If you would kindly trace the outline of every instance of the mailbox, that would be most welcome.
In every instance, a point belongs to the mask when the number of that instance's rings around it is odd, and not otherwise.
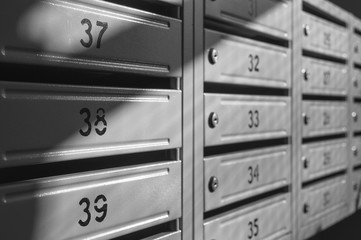
[[[305,12],[303,12],[302,15],[303,26],[302,26],[302,47],[306,50],[329,55],[336,57],[345,59],[349,56],[348,51],[348,33],[347,29],[341,26]]]
[[[347,157],[348,149],[347,140],[343,139],[339,140],[319,142],[317,143],[306,144],[302,146],[302,156],[301,160],[302,170],[302,177],[303,181],[307,181],[315,179],[347,168]]]
[[[303,111],[302,114],[302,129],[303,137],[314,137],[327,135],[334,134],[338,134],[346,132],[347,130],[348,117],[347,116],[348,111],[346,102],[336,101],[303,101],[302,106]]]
[[[348,204],[347,185],[346,176],[341,176],[314,185],[303,189],[301,194],[302,196],[300,205],[302,213],[302,226],[308,225],[331,212]]]
[[[290,146],[283,146],[281,147],[275,147],[222,155],[207,157],[204,159],[205,179],[204,183],[205,195],[205,209],[206,211],[229,204],[233,203],[237,201],[288,185],[290,182],[290,174],[291,170],[290,165]],[[217,186],[212,185],[216,179]]]
[[[0,207],[0,221],[1,227],[0,236],[5,239],[49,239],[109,239],[162,223],[176,219],[181,217],[181,161],[166,162],[110,169],[32,180],[0,186],[0,194],[1,198]]]
[[[205,16],[211,18],[234,24],[241,25],[274,37],[282,38],[287,40],[291,38],[291,14],[292,8],[291,1],[287,0],[264,0],[260,1],[254,0],[229,0],[225,1],[205,1]]]
[[[182,51],[181,40],[182,24],[180,20],[143,11],[104,1],[91,0],[85,1],[81,0],[69,1],[47,0],[16,0],[11,2],[5,1],[0,2],[0,29],[2,33],[0,39],[0,62],[61,65],[66,66],[89,69],[136,72],[155,75],[181,77]]]
[[[1,91],[0,110],[5,117],[0,118],[0,127],[1,131],[0,144],[1,154],[0,167],[15,166],[93,157],[105,156],[137,152],[175,148],[181,147],[181,91],[175,90],[154,90],[101,87],[67,86],[48,84],[37,84],[1,82],[0,87]]]
[[[290,232],[291,228],[291,212],[290,196],[287,194],[270,197],[269,199],[260,201],[251,205],[234,210],[212,218],[205,221],[204,226],[204,240],[216,240],[253,239],[265,239],[274,240],[282,239],[283,236]]]
[[[291,83],[291,57],[290,50],[286,48],[230,35],[210,30],[205,30],[205,81],[210,82],[240,84],[264,87],[289,88]]]
[[[288,137],[290,134],[291,113],[289,97],[259,96],[242,95],[220,94],[214,94],[209,93],[205,94],[205,145],[208,146],[224,144],[268,139],[284,137]]]
[[[302,89],[303,93],[308,94],[335,95],[341,95],[343,96],[347,94],[348,86],[348,78],[347,65],[336,63],[331,62],[308,57],[302,57]]]

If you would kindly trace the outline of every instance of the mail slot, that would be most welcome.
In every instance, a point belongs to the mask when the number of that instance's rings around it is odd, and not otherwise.
[[[351,205],[352,211],[353,212],[361,209],[361,171],[359,170],[352,172],[352,186],[353,192]]]
[[[351,117],[352,119],[352,130],[355,132],[360,132],[361,130],[361,103],[357,102],[356,102],[352,104],[352,109],[350,118]]]
[[[142,239],[143,240],[181,240],[181,235],[182,235],[181,231],[173,231],[171,232],[162,233],[155,235],[154,235],[150,237]]]
[[[306,57],[302,57],[302,89],[304,93],[309,94],[335,95],[347,95],[348,83],[347,65],[332,62],[328,61],[318,60],[314,58]]]
[[[236,153],[224,155],[219,155],[212,157],[208,157],[204,159],[205,178],[204,186],[205,192],[205,210],[207,211],[219,207],[259,194],[285,186],[290,183],[290,146],[283,146]],[[216,189],[212,184],[216,178],[218,187]]]
[[[205,30],[205,81],[210,82],[215,82],[237,84],[286,88],[290,87],[291,71],[290,62],[291,64],[290,49],[286,48],[238,37],[209,30]],[[229,1],[218,1],[226,3]],[[213,57],[216,53],[216,59]],[[212,1],[206,1],[212,3]]]
[[[83,158],[114,155],[128,153],[181,147],[181,92],[177,90],[153,90],[101,87],[67,86],[56,85],[0,82],[1,95],[0,102],[0,111],[4,114],[0,121],[0,129],[1,133],[0,142],[1,156],[0,167],[24,165]]]
[[[240,142],[286,137],[290,135],[290,125],[291,121],[290,114],[290,99],[287,97],[259,96],[220,94],[205,94],[205,145],[208,146]]]
[[[343,207],[348,204],[347,186],[346,176],[341,176],[314,185],[306,188],[302,190],[301,210],[302,212],[301,222],[302,226],[308,225],[331,212]]]
[[[85,1],[81,0],[71,1],[45,0],[16,0],[10,2],[0,1],[0,29],[2,33],[0,39],[0,61],[5,62],[28,63],[61,65],[89,69],[102,69],[118,71],[126,71],[177,77],[181,77],[181,43],[182,21],[104,1],[91,0]]]
[[[204,226],[204,240],[220,240],[249,239],[265,239],[274,240],[279,239],[291,231],[291,212],[290,197],[287,193],[286,195],[281,195],[265,200],[257,202],[255,204],[240,208],[211,218],[205,221]]]
[[[353,68],[351,72],[352,74],[351,79],[352,83],[351,86],[351,91],[352,95],[357,97],[361,96],[361,70],[356,68]],[[360,50],[361,52],[361,48],[360,46]]]
[[[302,18],[303,23],[302,28],[302,47],[306,50],[325,54],[330,55],[337,57],[346,59],[348,56],[348,33],[347,29],[336,24],[325,20],[305,12],[302,12]]]
[[[280,38],[287,39],[291,39],[291,11],[292,9],[290,0],[264,0],[260,1],[254,0],[228,0],[226,1],[205,1],[205,15],[210,18],[244,26],[266,34]]]
[[[347,106],[345,102],[329,101],[303,101],[302,105],[303,109],[302,117],[303,133],[303,137],[313,137],[326,135],[331,134],[338,134],[346,132],[347,128],[348,116]]]
[[[181,161],[161,163],[103,170],[79,174],[75,174],[49,178],[32,180],[1,186],[0,191],[1,200],[0,205],[1,212],[0,219],[2,239],[28,239],[31,235],[32,239],[108,239],[175,219],[181,217]]]
[[[343,139],[342,140],[330,141],[326,141],[318,143],[306,144],[302,146],[302,156],[301,160],[302,170],[302,177],[303,181],[307,181],[315,179],[347,168],[347,155],[348,153],[347,140]]]
[[[352,162],[354,166],[357,166],[361,164],[361,138],[359,137],[354,137],[352,140],[352,145],[350,150],[351,152],[350,157],[351,155]]]

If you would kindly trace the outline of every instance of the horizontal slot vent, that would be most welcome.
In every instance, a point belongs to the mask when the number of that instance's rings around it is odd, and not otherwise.
[[[173,220],[175,221],[172,221],[161,224],[145,229],[132,233],[124,235],[119,237],[113,238],[110,240],[126,240],[143,239],[147,238],[151,239],[151,237],[160,233],[164,233],[174,231],[176,228],[177,224],[177,220]]]
[[[328,180],[329,179],[331,179],[335,177],[344,175],[345,174],[347,170],[343,170],[339,171],[335,173],[330,174],[316,179],[303,183],[302,186],[304,188],[311,185]]]
[[[245,142],[246,143],[230,144],[217,146],[207,147],[204,150],[204,156],[207,157],[214,155],[224,154],[229,153],[242,151],[242,150],[246,151],[254,149],[270,147],[289,144],[288,143],[288,139],[286,138],[279,138],[281,139],[276,139],[259,141]]]
[[[256,201],[265,199],[272,196],[282,193],[285,193],[289,191],[289,187],[287,186],[269,192],[258,195],[257,196],[246,199],[220,208],[206,212],[204,214],[204,219],[207,219],[212,217],[235,209],[240,207],[251,203]]]
[[[306,50],[302,50],[302,54],[305,56],[312,57],[318,59],[320,59],[333,62],[344,64],[347,64],[347,60],[323,54],[310,51]]]
[[[31,179],[48,177],[89,171],[105,169],[118,167],[122,167],[166,161],[177,160],[178,156],[178,152],[176,148],[171,150],[166,150],[147,152],[144,153],[128,154],[106,157],[85,159],[70,161],[50,163],[35,165],[17,167],[1,168],[0,171],[0,184],[16,181],[22,181]]]
[[[239,36],[252,39],[253,40],[264,42],[276,45],[287,48],[289,47],[289,42],[283,39],[279,39],[273,36],[267,35],[265,33],[261,32],[257,32],[246,28],[239,25],[234,25],[230,23],[224,23],[209,19],[206,19],[204,23],[204,27],[213,30],[219,31],[225,33]]]
[[[149,12],[155,13],[161,15],[170,17],[175,18],[180,18],[181,14],[181,8],[178,6],[167,3],[161,1],[147,0],[140,1],[128,0],[105,0],[108,2],[130,7]]]
[[[306,2],[303,2],[303,11],[307,12],[316,16],[324,19],[334,23],[341,26],[346,27],[347,27],[347,23],[328,13],[321,10]]]
[[[303,144],[315,142],[321,141],[334,140],[338,139],[345,138],[347,134],[334,134],[336,135],[331,135],[319,137],[304,138],[302,141]]]
[[[232,84],[214,83],[210,83],[208,82],[204,84],[204,92],[207,93],[216,93],[237,94],[255,95],[268,96],[288,96],[289,94],[289,90],[287,89],[267,88],[261,87],[257,87],[241,85]]]
[[[164,78],[134,74],[126,73],[115,73],[95,71],[73,69],[58,67],[52,67],[46,66],[46,67],[23,65],[2,63],[0,66],[0,70],[4,76],[11,76],[11,80],[5,77],[1,79],[5,81],[22,82],[50,83],[59,84],[82,85],[114,87],[137,88],[162,89],[175,89],[179,88],[179,79],[175,78]]]

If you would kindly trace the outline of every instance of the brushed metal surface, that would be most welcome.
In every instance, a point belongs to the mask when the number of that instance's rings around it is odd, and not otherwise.
[[[206,82],[230,83],[235,84],[240,84],[264,87],[289,88],[291,84],[291,51],[287,48],[281,47],[274,45],[248,39],[205,29],[205,50],[204,55],[205,69],[204,77]],[[216,49],[218,53],[218,60],[216,64],[209,61],[210,49]]]
[[[204,94],[205,100],[205,117],[204,121],[205,131],[205,145],[210,146],[231,143],[286,137],[290,135],[290,100],[288,97],[258,96],[222,94],[209,94]],[[219,123],[216,128],[211,128],[208,123],[208,118],[213,111],[219,115]]]
[[[14,1],[1,1],[0,6],[0,29],[2,33],[0,37],[0,62],[4,62],[69,66],[79,68],[134,72],[166,76],[181,77],[181,39],[182,21],[104,1],[88,0],[16,0]]]
[[[278,239],[291,231],[291,221],[290,223],[291,214],[290,195],[286,194],[269,198],[269,199],[258,202],[245,207],[234,210],[212,218],[205,221],[204,226],[204,240],[221,239],[225,240],[244,239],[264,239],[271,240]]]
[[[205,16],[210,18],[244,26],[271,36],[286,39],[291,39],[291,23],[290,19],[291,17],[292,1],[284,0],[227,0],[225,1],[205,1]]]
[[[1,198],[0,207],[1,214],[0,219],[1,226],[0,233],[1,238],[8,239],[108,239],[175,219],[181,217],[181,162],[179,161],[119,168],[67,175],[49,178],[29,180],[24,182],[0,186],[0,194]]]
[[[259,194],[285,186],[290,183],[290,175],[291,171],[290,167],[291,159],[289,146],[277,147],[253,150],[251,151],[244,151],[236,153],[212,156],[204,158],[204,175],[205,179],[204,183],[205,195],[205,211],[213,209]],[[209,179],[213,176],[217,177],[219,186],[213,193],[209,189]]]
[[[0,119],[0,148],[1,154],[0,167],[16,166],[93,157],[115,155],[119,154],[181,147],[181,92],[177,90],[156,90],[74,86],[64,86],[60,85],[1,82],[0,111],[7,116]]]

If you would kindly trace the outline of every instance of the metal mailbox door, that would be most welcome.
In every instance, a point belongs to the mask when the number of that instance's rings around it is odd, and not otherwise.
[[[351,206],[353,210],[352,212],[356,211],[361,209],[361,171],[359,170],[355,171],[354,171],[352,175],[353,183],[353,196],[351,204]]]
[[[330,55],[340,58],[346,59],[348,56],[348,33],[347,29],[336,24],[322,19],[305,12],[302,12],[303,29],[302,30],[303,32],[302,45],[305,50],[307,50]]]
[[[35,239],[39,240],[58,239],[109,239],[181,217],[181,161],[170,162],[102,170],[85,173],[67,175],[49,178],[31,180],[19,183],[0,186],[0,196],[2,200],[0,204],[0,222],[1,226],[0,235],[2,239]]]
[[[348,82],[347,65],[337,63],[333,63],[328,61],[320,60],[308,57],[302,57],[302,68],[303,66],[302,75],[303,73],[302,89],[303,93],[308,94],[345,95],[347,94]]]
[[[44,84],[35,84],[0,82],[1,95],[0,100],[0,110],[5,117],[0,118],[0,148],[1,154],[0,167],[16,166],[101,156],[105,156],[136,152],[176,148],[181,147],[181,91],[175,90],[153,90],[100,87],[67,86]]]
[[[361,65],[361,37],[360,33],[354,33],[352,34],[353,44],[353,61]]]
[[[347,183],[346,176],[341,176],[314,185],[306,188],[302,192],[302,206],[301,204],[302,212],[302,226],[310,225],[314,221],[321,218],[331,212],[343,207],[348,204],[348,199],[347,190],[348,186]]]
[[[351,88],[351,92],[353,96],[360,97],[361,95],[361,70],[356,68],[352,68],[351,73],[352,71],[352,77],[351,79],[352,83]],[[361,48],[360,46],[360,50],[361,52]]]
[[[265,200],[256,203],[243,208],[240,208],[213,218],[206,220],[204,224],[204,240],[220,240],[249,239],[260,239],[275,240],[280,238],[290,232],[291,226],[291,211],[290,196],[288,195],[281,195]]]
[[[290,50],[286,48],[260,42],[205,29],[205,82],[214,82],[238,84],[284,88],[290,87],[291,71],[291,65]]]
[[[303,137],[313,137],[326,135],[331,134],[339,134],[347,131],[348,115],[347,106],[345,102],[327,101],[303,101],[302,105],[303,111],[302,117]]]
[[[360,132],[361,130],[361,103],[353,103],[352,106],[351,116],[352,118],[352,131],[355,132]]]
[[[89,0],[14,0],[14,1],[0,1],[0,29],[2,33],[0,37],[0,46],[1,50],[0,61],[13,62],[62,65],[90,69],[97,69],[118,70],[168,76],[181,77],[181,39],[182,24],[180,20],[138,10],[105,1]]]
[[[225,1],[205,1],[205,14],[207,17],[236,24],[242,25],[260,32],[276,37],[286,39],[290,39],[291,37],[291,1],[287,0],[227,0]]]
[[[347,168],[347,158],[348,146],[346,140],[342,139],[342,140],[331,141],[327,141],[319,143],[306,144],[302,146],[302,177],[303,181],[307,181],[315,179],[326,175],[332,173],[342,170]]]
[[[204,181],[205,197],[205,211],[211,210],[246,198],[285,186],[290,183],[290,146],[277,147],[269,148],[224,155],[219,155],[211,157],[206,157],[204,160],[205,177]],[[217,189],[211,184],[217,181]]]
[[[275,138],[286,137],[290,135],[290,99],[285,97],[237,95],[223,94],[204,94],[205,98],[205,146],[208,146],[240,142],[259,140]]]
[[[352,160],[352,164],[355,166],[357,166],[361,164],[361,138],[359,137],[354,137],[352,141],[351,151],[351,155],[350,155]]]

